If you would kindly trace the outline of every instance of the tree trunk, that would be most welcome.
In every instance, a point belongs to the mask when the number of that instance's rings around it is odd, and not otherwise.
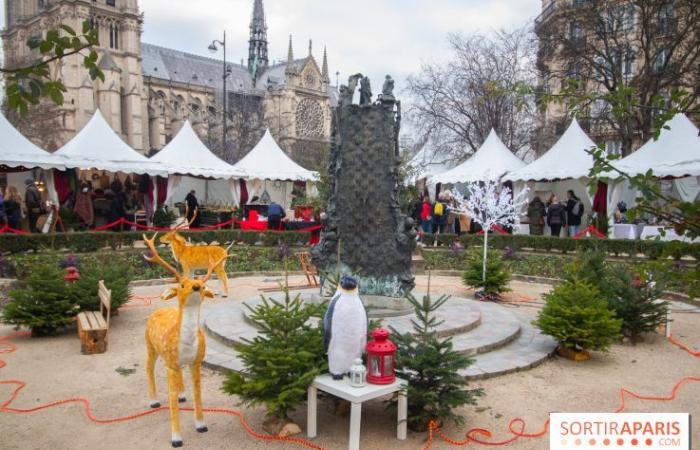
[[[484,233],[484,242],[483,263],[483,267],[482,280],[485,285],[486,279],[487,256],[488,236],[489,230],[485,228]]]

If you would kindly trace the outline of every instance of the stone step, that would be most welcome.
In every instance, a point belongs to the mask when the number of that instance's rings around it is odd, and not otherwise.
[[[553,338],[542,334],[530,324],[530,318],[520,317],[522,331],[518,338],[508,345],[497,350],[475,356],[473,364],[465,370],[459,373],[466,378],[472,380],[485,379],[534,368],[549,359],[553,354],[557,346],[556,342]]]
[[[480,326],[469,332],[457,335],[453,337],[453,348],[461,354],[469,356],[486,353],[505,346],[515,340],[520,336],[522,324],[514,314],[509,310],[497,304],[489,302],[480,302],[479,305],[481,309],[481,322]]]
[[[222,372],[235,371],[239,372],[243,370],[243,365],[238,356],[238,352],[229,346],[223,344],[215,339],[207,339],[206,346],[206,354],[203,363],[204,366],[210,369]]]

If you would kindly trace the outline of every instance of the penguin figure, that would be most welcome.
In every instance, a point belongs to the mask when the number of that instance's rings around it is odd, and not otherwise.
[[[360,298],[356,278],[345,276],[340,279],[340,286],[330,303],[324,318],[324,348],[328,356],[329,370],[334,380],[340,380],[350,369],[356,359],[361,358],[366,346],[368,320],[366,311]]]

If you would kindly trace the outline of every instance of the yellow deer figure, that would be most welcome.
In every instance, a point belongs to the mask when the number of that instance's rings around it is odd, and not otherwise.
[[[168,232],[160,238],[160,242],[169,244],[174,258],[180,265],[184,274],[191,278],[194,277],[194,271],[198,269],[209,269],[212,262],[221,260],[221,262],[213,268],[222,285],[222,297],[228,297],[228,281],[225,269],[226,257],[231,246],[226,249],[219,246],[194,246],[189,244],[183,236],[177,232],[182,228],[177,228]],[[187,226],[191,225],[194,221],[197,215],[196,209],[193,218],[188,222]]]
[[[145,335],[147,351],[147,370],[150,404],[151,408],[159,408],[160,404],[156,398],[156,388],[154,374],[154,368],[158,357],[162,358],[167,369],[171,430],[171,443],[173,447],[181,447],[183,442],[180,431],[178,402],[185,402],[184,393],[183,368],[189,366],[192,376],[196,430],[201,433],[208,431],[203,418],[201,394],[201,364],[205,355],[205,336],[199,325],[200,306],[204,298],[213,298],[213,293],[204,286],[211,276],[213,269],[225,259],[226,255],[209,266],[207,275],[201,279],[193,279],[181,274],[160,256],[155,245],[155,235],[149,241],[144,234],[144,240],[150,250],[152,256],[146,259],[150,262],[158,264],[174,275],[177,286],[171,289],[165,300],[177,298],[177,307],[163,308],[151,314],[148,320]]]

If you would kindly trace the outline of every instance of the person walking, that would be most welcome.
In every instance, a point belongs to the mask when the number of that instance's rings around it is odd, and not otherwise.
[[[273,201],[272,201],[268,207],[268,229],[277,231],[281,230],[282,223],[281,222],[286,216],[286,212],[282,206]]]
[[[41,195],[33,179],[28,179],[24,181],[26,186],[25,197],[25,203],[29,226],[30,233],[38,233],[36,226],[38,219],[41,214]]]
[[[566,211],[562,204],[559,201],[557,196],[553,195],[551,198],[551,203],[547,211],[547,223],[551,229],[551,235],[555,237],[560,237],[561,229],[566,223]]]
[[[7,219],[5,211],[4,202],[4,194],[2,189],[0,189],[0,228],[4,227],[7,223]]]
[[[188,223],[192,221],[190,228],[196,228],[200,227],[200,215],[198,210],[199,206],[198,200],[196,196],[196,192],[193,188],[188,194],[185,199],[187,207],[187,216],[186,218]]]
[[[436,234],[442,234],[446,232],[449,214],[449,209],[447,204],[444,199],[444,196],[441,195],[435,203],[433,207],[433,229]]]
[[[432,233],[432,222],[431,205],[428,196],[423,197],[422,204],[421,217],[420,215],[421,222],[421,226],[424,233]]]
[[[580,199],[575,194],[573,190],[567,190],[567,195],[566,210],[567,214],[568,234],[570,238],[578,235],[584,211],[584,207]]]
[[[21,207],[22,203],[21,197],[16,187],[12,186],[7,188],[6,195],[3,202],[7,224],[10,228],[18,230],[21,229],[22,213]]]
[[[530,235],[542,236],[544,232],[545,216],[547,215],[545,206],[539,196],[535,196],[529,204],[528,203],[527,216],[529,221]]]

